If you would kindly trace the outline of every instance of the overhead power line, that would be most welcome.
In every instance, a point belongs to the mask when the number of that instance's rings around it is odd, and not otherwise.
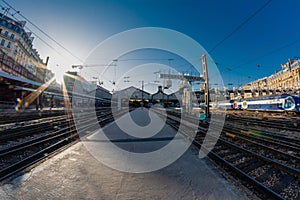
[[[30,20],[13,7],[4,0],[2,0],[3,4],[4,2],[5,4],[16,12],[17,13],[14,13],[19,15],[28,22],[42,33],[52,41],[55,43],[68,53],[79,61],[83,63],[84,61],[80,58],[74,54],[69,50],[61,44],[55,40],[55,39],[45,32],[39,27],[36,25]]]
[[[35,37],[42,41],[42,42],[54,51],[59,55],[61,56],[61,52],[60,52],[47,42],[37,34],[29,28],[26,25],[25,28],[29,31],[34,35],[35,35]],[[19,21],[19,19],[15,17],[15,14],[10,13],[7,9],[5,12],[13,17],[13,19],[16,19],[14,20]],[[5,10],[6,8],[4,6],[0,5],[1,9]]]
[[[285,41],[283,39],[291,38],[292,33],[293,34],[297,34],[300,32],[300,28],[298,27],[297,27],[293,29],[289,31],[288,31],[282,36],[269,43],[269,45],[264,48],[260,47],[260,50],[265,53],[262,54],[255,51],[256,52],[254,52],[250,54],[254,57],[250,59],[248,54],[246,60],[245,58],[236,63],[232,65],[231,69],[234,69],[242,67],[242,65],[248,64],[264,57],[266,57],[274,53],[278,52],[295,44],[299,42],[299,39],[281,46],[277,48],[273,48],[277,46],[274,46],[280,44],[281,41]],[[274,49],[270,51],[269,49]],[[269,52],[267,53],[264,52]],[[255,55],[257,56],[254,56]]]
[[[231,32],[213,47],[208,53],[211,53],[222,44],[233,35],[237,32],[251,20],[268,5],[273,1],[271,0],[269,0],[259,8],[252,14],[248,17],[240,24]]]
[[[257,57],[253,59],[247,61],[236,67],[231,68],[231,70],[240,68],[244,65],[260,59],[271,55],[284,49],[294,45],[300,42],[300,39],[298,39],[294,41],[284,45],[274,50],[270,51],[267,53]]]

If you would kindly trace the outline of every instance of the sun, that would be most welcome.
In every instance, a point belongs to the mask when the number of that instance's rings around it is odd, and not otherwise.
[[[62,84],[64,80],[64,78],[65,72],[63,71],[57,71],[59,72],[54,72],[56,81],[57,83]]]

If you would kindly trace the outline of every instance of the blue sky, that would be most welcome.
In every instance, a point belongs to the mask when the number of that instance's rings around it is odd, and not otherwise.
[[[42,0],[9,0],[10,4],[83,61],[86,59],[92,49],[101,42],[114,34],[134,28],[145,27],[161,27],[175,30],[187,35],[195,40],[208,51],[229,34],[247,18],[268,1],[266,0],[211,0],[207,1],[197,0],[165,0],[161,1],[155,0],[100,0],[96,1],[66,0]],[[225,86],[230,82],[237,86],[249,81],[269,75],[280,68],[280,64],[285,63],[289,57],[300,56],[300,19],[299,14],[300,0],[274,0],[258,14],[228,39],[214,50],[210,55],[216,63],[222,75]],[[71,56],[33,27],[28,24],[28,27],[51,45],[56,48],[60,55],[36,38],[34,44],[43,58],[50,56],[50,67],[57,73],[71,69],[72,64],[82,64],[81,61]],[[184,71],[189,69],[179,69]]]

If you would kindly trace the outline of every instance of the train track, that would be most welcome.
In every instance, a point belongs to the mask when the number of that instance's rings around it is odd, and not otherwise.
[[[46,158],[77,142],[79,137],[92,132],[99,128],[99,124],[102,126],[112,121],[112,115],[110,109],[106,110],[101,110],[97,111],[98,122],[96,123],[92,120],[90,112],[82,112],[80,120],[81,125],[79,128],[75,126],[73,119],[68,119],[64,116],[55,118],[43,119],[45,121],[31,126],[22,127],[22,131],[18,132],[8,130],[14,135],[5,134],[4,132],[0,133],[0,136],[3,136],[1,141],[3,142],[11,140],[20,140],[20,138],[26,137],[30,134],[30,138],[7,147],[0,150],[0,158],[1,162],[0,169],[0,182],[7,178]],[[48,125],[54,121],[60,124],[59,129],[50,129]],[[119,115],[124,114],[121,111]],[[46,134],[41,134],[43,132]]]
[[[231,115],[227,115],[226,122],[230,123],[231,122],[238,124],[244,125],[257,127],[261,127],[276,128],[282,130],[293,131],[297,131],[297,130],[300,126],[300,124],[299,117],[295,118],[282,118],[262,117],[247,117],[236,115],[229,114]]]
[[[207,135],[207,124],[203,123],[203,127],[199,128],[198,133],[194,139],[189,132],[189,126],[185,127],[182,133],[192,141],[194,145],[205,150],[209,157],[216,163],[241,182],[263,199],[300,199],[299,189],[300,187],[300,161],[298,145],[291,144],[289,145],[282,141],[269,139],[270,136],[264,138],[259,135],[251,135],[247,132],[238,128],[234,128],[225,124],[224,129],[220,137],[216,138],[212,135]],[[169,125],[178,130],[178,123],[180,120],[178,117],[178,113],[173,116],[169,116],[173,113],[169,113],[168,121]],[[203,143],[204,139],[210,138],[217,142],[212,151]],[[185,126],[184,123],[180,126]]]
[[[31,136],[34,134],[38,133],[42,126],[42,131],[45,132],[53,130],[62,126],[63,126],[69,122],[64,114],[63,116],[53,117],[44,118],[37,121],[31,122],[27,121],[27,125],[19,126],[8,129],[7,129],[0,131],[0,143],[2,143],[2,147],[4,146],[3,143],[9,141],[13,140],[17,138]]]
[[[239,137],[245,138],[249,140],[256,141],[260,143],[264,143],[266,145],[276,146],[276,148],[282,149],[282,151],[288,152],[300,156],[300,139],[291,137],[289,136],[282,135],[275,132],[255,130],[251,127],[252,128],[246,127],[244,127],[232,124],[225,124],[224,129],[224,131],[228,131],[232,133],[233,133]]]
[[[65,127],[70,125],[70,123],[73,123],[73,119],[69,119],[67,115],[63,115],[54,117],[45,117],[37,120],[33,120],[23,121],[25,125],[19,126],[12,126],[14,127],[8,129],[4,129],[0,131],[0,143],[2,148],[6,147],[5,142],[11,142],[12,140],[13,143],[17,142],[23,138],[29,137],[34,137],[45,134],[48,134],[48,132],[57,130]],[[96,111],[96,114],[101,117],[106,116],[104,115],[109,115],[110,113],[109,109],[102,109]],[[83,119],[88,119],[92,116],[90,112],[88,111],[84,111],[81,115],[82,120]]]
[[[255,116],[259,115],[264,116],[271,116],[275,118],[277,117],[282,118],[283,116],[286,117],[286,116],[293,117],[299,116],[299,113],[291,111],[283,111],[265,110],[253,110],[235,109],[227,109],[226,112],[228,114],[234,114],[250,116]]]
[[[23,123],[27,121],[33,120],[37,120],[39,119],[52,117],[59,116],[63,115],[65,112],[64,110],[58,110],[52,111],[46,110],[44,111],[40,111],[22,112],[4,113],[0,113],[0,125],[6,125],[6,126],[10,123],[14,124],[12,125]]]

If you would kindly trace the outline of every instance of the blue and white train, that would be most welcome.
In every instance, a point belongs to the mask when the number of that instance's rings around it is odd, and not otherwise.
[[[300,112],[300,95],[296,94],[281,94],[283,95],[268,96],[238,100],[232,100],[228,102],[221,102],[214,105],[218,108],[227,109],[236,109],[251,110],[272,111],[285,111]]]

